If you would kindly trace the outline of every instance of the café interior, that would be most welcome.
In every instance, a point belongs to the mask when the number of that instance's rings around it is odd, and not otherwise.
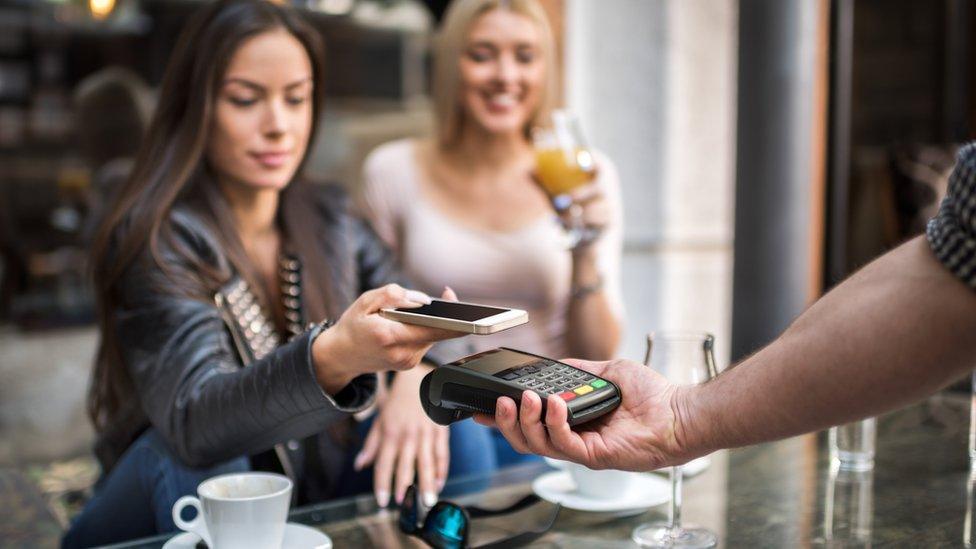
[[[640,361],[649,355],[648,334],[691,331],[711,334],[718,371],[734,365],[775,339],[806,307],[872,259],[923,232],[943,199],[958,147],[976,137],[976,10],[971,0],[538,0],[553,30],[556,106],[576,117],[587,144],[614,161],[618,174],[622,216],[618,274],[623,313],[620,338],[611,356]],[[55,547],[97,490],[102,471],[92,449],[96,435],[85,406],[99,334],[88,252],[115,181],[126,177],[154,113],[167,64],[187,23],[209,0],[0,0],[0,547]],[[677,503],[681,521],[706,529],[719,547],[904,547],[971,546],[973,525],[976,395],[969,375],[921,403],[852,425],[713,454],[685,465]],[[442,23],[455,0],[282,0],[320,35],[325,47],[324,107],[302,173],[310,181],[338,183],[354,197],[363,190],[363,166],[371,151],[389,141],[429,136],[436,130],[432,56]],[[473,518],[471,547],[539,528],[528,544],[541,547],[627,547],[638,543],[635,528],[650,521],[671,521],[675,504],[667,470],[635,474],[631,496],[586,494],[579,488],[585,473],[551,460],[534,459],[471,478],[449,479],[440,496],[465,506],[499,507],[532,493],[560,509],[539,508],[514,521],[511,517]],[[293,502],[287,520],[322,533],[336,546],[408,547],[420,541],[397,527],[396,509],[381,508],[369,492],[320,501]],[[838,466],[837,445],[868,446],[873,462],[848,469]],[[123,541],[119,547],[183,547],[173,531]]]

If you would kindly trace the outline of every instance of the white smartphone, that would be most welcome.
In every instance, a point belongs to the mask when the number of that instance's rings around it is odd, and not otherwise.
[[[471,303],[447,301],[434,299],[431,304],[413,308],[381,309],[381,316],[401,322],[474,334],[485,335],[496,333],[528,322],[528,314],[524,310],[495,307]]]

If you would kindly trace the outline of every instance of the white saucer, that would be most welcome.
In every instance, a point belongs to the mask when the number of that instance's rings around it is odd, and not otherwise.
[[[294,523],[287,523],[285,529],[282,549],[332,549],[332,541],[325,533],[307,526]],[[163,549],[194,549],[200,538],[196,533],[184,532],[170,539],[164,544]]]
[[[670,483],[656,476],[645,474],[635,475],[636,480],[627,494],[622,497],[613,499],[595,499],[583,496],[576,491],[576,486],[570,474],[565,471],[556,471],[541,475],[533,481],[532,488],[537,495],[546,500],[571,509],[595,512],[609,512],[632,511],[639,514],[651,507],[670,501]]]

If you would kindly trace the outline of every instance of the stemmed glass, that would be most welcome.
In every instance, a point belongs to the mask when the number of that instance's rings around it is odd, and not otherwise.
[[[714,356],[714,336],[706,333],[675,333],[652,334],[647,335],[647,351],[643,362],[668,379],[671,383],[680,385],[699,384],[713,377],[718,373]],[[672,495],[667,521],[646,523],[637,527],[632,534],[632,540],[644,547],[669,547],[698,548],[715,546],[717,542],[716,535],[705,529],[681,525],[682,479],[682,466],[670,467],[670,476]]]
[[[535,178],[548,195],[557,211],[562,212],[570,210],[570,221],[564,225],[568,238],[568,245],[571,249],[584,240],[595,238],[595,232],[584,226],[580,214],[580,206],[573,203],[569,195],[574,189],[592,182],[596,176],[596,165],[592,154],[585,142],[578,119],[574,114],[564,110],[554,110],[551,114],[551,125],[533,128],[532,135],[536,161]]]

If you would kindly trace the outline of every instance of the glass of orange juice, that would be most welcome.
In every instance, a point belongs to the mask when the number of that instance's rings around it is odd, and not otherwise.
[[[532,133],[536,164],[535,171],[536,179],[549,195],[560,212],[572,205],[571,201],[567,195],[576,188],[592,182],[596,175],[596,167],[592,154],[586,145],[576,116],[564,110],[554,110],[551,115],[551,126],[535,128]],[[587,237],[585,228],[580,221],[565,227],[570,238],[570,246],[574,246]]]

